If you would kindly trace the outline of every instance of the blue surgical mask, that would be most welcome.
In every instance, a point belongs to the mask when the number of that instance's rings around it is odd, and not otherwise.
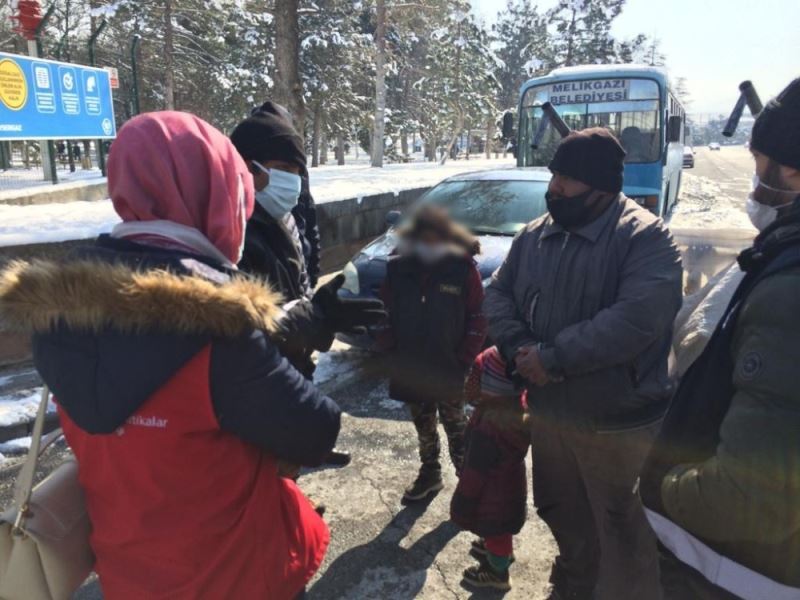
[[[301,192],[301,176],[278,169],[268,169],[253,160],[254,165],[269,176],[269,183],[264,189],[256,192],[255,199],[274,219],[280,220],[296,206]]]

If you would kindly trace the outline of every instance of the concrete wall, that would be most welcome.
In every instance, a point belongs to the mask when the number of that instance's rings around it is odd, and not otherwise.
[[[418,188],[403,191],[398,194],[388,193],[321,204],[317,206],[319,227],[322,240],[322,272],[330,272],[340,269],[361,246],[384,232],[387,228],[385,219],[388,212],[394,210],[404,210],[430,188]]]
[[[77,181],[60,184],[42,186],[18,190],[9,190],[0,192],[0,204],[20,206],[59,203],[67,203],[75,201],[100,201],[108,198],[107,184],[105,178],[100,178],[90,183]]]

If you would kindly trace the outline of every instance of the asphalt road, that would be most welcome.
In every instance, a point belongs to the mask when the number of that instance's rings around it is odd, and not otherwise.
[[[754,173],[754,161],[747,147],[739,146],[724,146],[718,151],[711,151],[706,147],[696,147],[695,168],[686,170],[691,175],[707,178],[719,184],[723,191],[731,196],[741,198],[743,204],[751,188],[752,177]]]
[[[537,518],[529,496],[529,520],[515,542],[516,563],[512,567],[513,590],[507,594],[485,591],[474,593],[462,585],[461,571],[475,563],[467,554],[472,536],[449,522],[449,501],[457,481],[444,451],[446,487],[434,500],[425,506],[403,507],[400,501],[404,489],[414,478],[418,464],[415,433],[404,406],[388,399],[387,385],[370,367],[370,360],[363,354],[340,346],[322,362],[327,375],[322,386],[346,411],[338,446],[353,453],[353,463],[342,469],[325,469],[303,474],[299,485],[314,501],[325,504],[333,541],[321,569],[308,588],[310,600],[332,599],[375,600],[498,598],[535,600],[547,598],[549,569],[556,547],[546,526]],[[715,153],[698,147],[693,175],[714,180],[730,195],[745,199],[753,166],[746,148],[729,147]],[[14,469],[0,469],[0,506],[7,505]],[[95,580],[75,595],[80,600],[95,600],[103,597]],[[445,448],[447,439],[439,430]]]

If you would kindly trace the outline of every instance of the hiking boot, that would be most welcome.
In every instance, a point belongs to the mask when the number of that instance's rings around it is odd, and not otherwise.
[[[423,467],[420,471],[418,476],[412,485],[406,489],[401,503],[406,504],[421,501],[443,489],[444,485],[442,479],[440,470],[427,469]]]
[[[489,552],[486,548],[485,541],[482,537],[472,541],[471,546],[469,553],[472,557],[481,560],[488,556]],[[514,553],[509,557],[511,565],[516,561]]]
[[[482,561],[480,566],[471,567],[465,570],[463,574],[464,583],[471,586],[479,588],[491,588],[506,591],[511,590],[511,580],[509,570],[497,571],[489,565],[487,561]]]

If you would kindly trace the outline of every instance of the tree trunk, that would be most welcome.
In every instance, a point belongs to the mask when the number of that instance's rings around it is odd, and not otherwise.
[[[320,139],[320,159],[319,161],[320,165],[326,165],[328,161],[328,147],[329,145],[327,132],[325,128],[325,119],[323,114],[321,122],[321,127],[322,129]]]
[[[376,49],[375,104],[375,112],[373,125],[371,167],[382,167],[383,163],[385,116],[386,97],[385,68],[385,61],[386,9],[385,0],[376,0],[377,25],[375,39]]]
[[[404,130],[400,136],[401,148],[401,152],[404,157],[409,156],[408,133]]]
[[[313,127],[311,151],[312,155],[312,167],[316,167],[319,166],[319,158],[320,138],[322,129],[321,126],[321,108],[319,103],[315,107],[313,115]]]
[[[572,66],[573,64],[574,45],[575,41],[574,39],[576,27],[577,13],[576,9],[572,8],[572,15],[570,25],[568,29],[568,40],[567,55],[565,59],[565,66]]]
[[[487,121],[486,134],[485,153],[486,159],[491,159],[491,151],[494,132],[494,121],[491,116]]]
[[[456,88],[455,92],[456,102],[456,114],[457,112],[455,127],[451,140],[446,149],[439,164],[444,165],[452,152],[453,147],[461,133],[464,125],[464,116],[461,104],[461,68],[462,44],[459,44],[456,53],[456,61],[455,76]],[[459,21],[457,28],[457,39],[461,41],[462,33],[462,21]]]
[[[174,32],[172,18],[172,4],[173,0],[164,0],[164,55],[163,59],[164,77],[164,104],[166,110],[174,110],[175,106],[174,55]]]
[[[274,18],[275,22],[275,71],[273,95],[273,99],[287,108],[293,116],[295,127],[302,136],[304,136],[306,112],[303,97],[303,88],[299,70],[299,41],[298,6],[299,0],[275,0]]]
[[[470,159],[471,141],[471,123],[467,125],[467,144],[465,157],[467,161],[468,160]]]
[[[345,166],[345,142],[343,134],[340,131],[337,135],[337,150],[338,154],[337,159],[337,164],[340,166]]]

